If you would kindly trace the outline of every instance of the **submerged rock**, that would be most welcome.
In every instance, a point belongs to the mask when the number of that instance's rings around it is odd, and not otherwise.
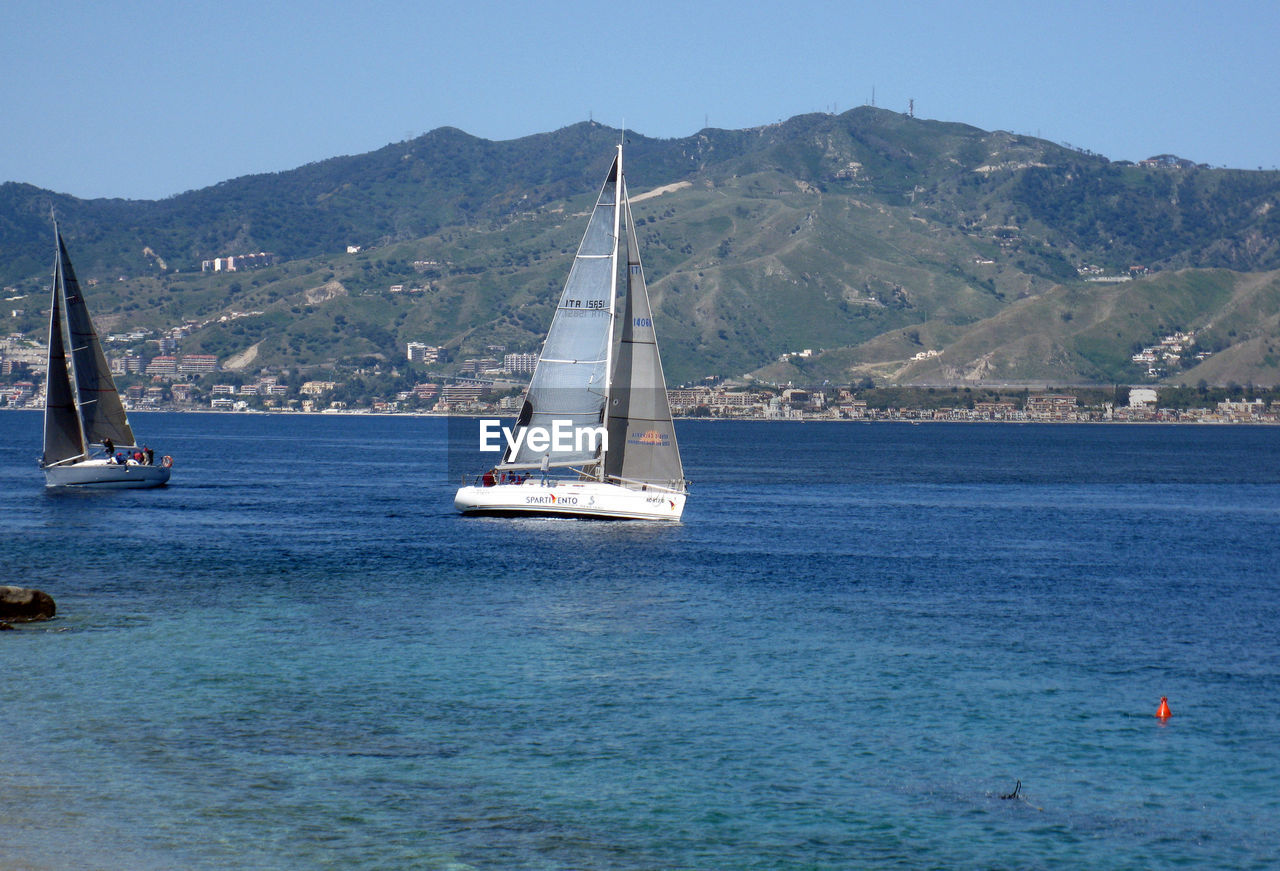
[[[0,586],[0,621],[19,622],[30,622],[52,619],[56,613],[56,605],[52,597],[42,591],[12,586]]]

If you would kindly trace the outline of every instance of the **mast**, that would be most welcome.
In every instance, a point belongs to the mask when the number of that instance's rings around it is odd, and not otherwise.
[[[604,394],[604,414],[607,419],[612,391],[614,347],[613,335],[616,326],[617,277],[618,255],[622,214],[622,198],[625,191],[623,161],[623,142],[617,144],[617,171],[615,181],[614,204],[613,239],[611,258],[609,304],[609,340],[606,351]],[[595,476],[597,480],[604,481],[605,458],[607,453],[607,439],[602,444]]]

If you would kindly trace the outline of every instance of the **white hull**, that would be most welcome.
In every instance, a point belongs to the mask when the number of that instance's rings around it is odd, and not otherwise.
[[[170,469],[162,465],[126,465],[110,464],[103,460],[94,459],[78,463],[44,468],[47,487],[83,487],[124,489],[157,487],[166,484],[170,477]]]
[[[684,508],[685,494],[652,489],[643,490],[592,481],[537,480],[532,478],[520,484],[497,484],[493,486],[465,486],[459,489],[455,497],[455,508],[464,514],[561,516],[587,518],[679,521]]]

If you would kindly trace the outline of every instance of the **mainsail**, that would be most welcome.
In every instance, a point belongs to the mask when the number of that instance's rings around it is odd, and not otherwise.
[[[605,462],[606,479],[624,484],[649,484],[679,490],[684,490],[683,472],[665,385],[651,309],[629,202],[624,185],[623,199],[627,237],[626,305],[616,365],[612,378],[607,428],[609,449]]]
[[[66,359],[58,282],[59,268],[56,264],[52,298],[48,346],[48,361],[46,387],[43,464],[48,465],[83,457],[85,450],[80,418],[77,413]]]
[[[597,464],[602,440],[578,436],[602,426],[610,364],[617,277],[618,196],[621,190],[620,157],[615,157],[574,260],[518,418],[512,446],[504,459],[503,467],[571,466]],[[564,444],[549,446],[525,437],[533,430],[544,433],[565,432]]]
[[[46,465],[88,455],[89,446],[109,439],[119,446],[134,446],[135,439],[82,295],[62,237],[55,228],[58,250],[55,262],[49,344],[49,364],[46,408],[44,461]],[[78,418],[68,414],[68,404],[72,405]]]

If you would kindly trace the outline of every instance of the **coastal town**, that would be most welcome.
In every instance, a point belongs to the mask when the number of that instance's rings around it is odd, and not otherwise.
[[[181,341],[196,325],[188,324],[155,336],[143,330],[103,336],[108,362],[128,408],[144,410],[297,413],[401,413],[447,415],[516,414],[538,355],[491,345],[484,355],[454,360],[448,349],[419,342],[406,343],[403,360],[322,375],[294,370],[250,372],[229,367],[212,355],[181,353]],[[1238,386],[1220,389],[1155,386],[1069,388],[1025,385],[1002,387],[889,387],[870,384],[817,386],[708,380],[667,389],[673,415],[680,417],[769,420],[1275,423],[1280,421],[1280,399],[1274,392]],[[0,410],[44,407],[45,346],[36,338],[15,333],[0,339]],[[1163,347],[1183,343],[1188,337],[1176,336]]]

